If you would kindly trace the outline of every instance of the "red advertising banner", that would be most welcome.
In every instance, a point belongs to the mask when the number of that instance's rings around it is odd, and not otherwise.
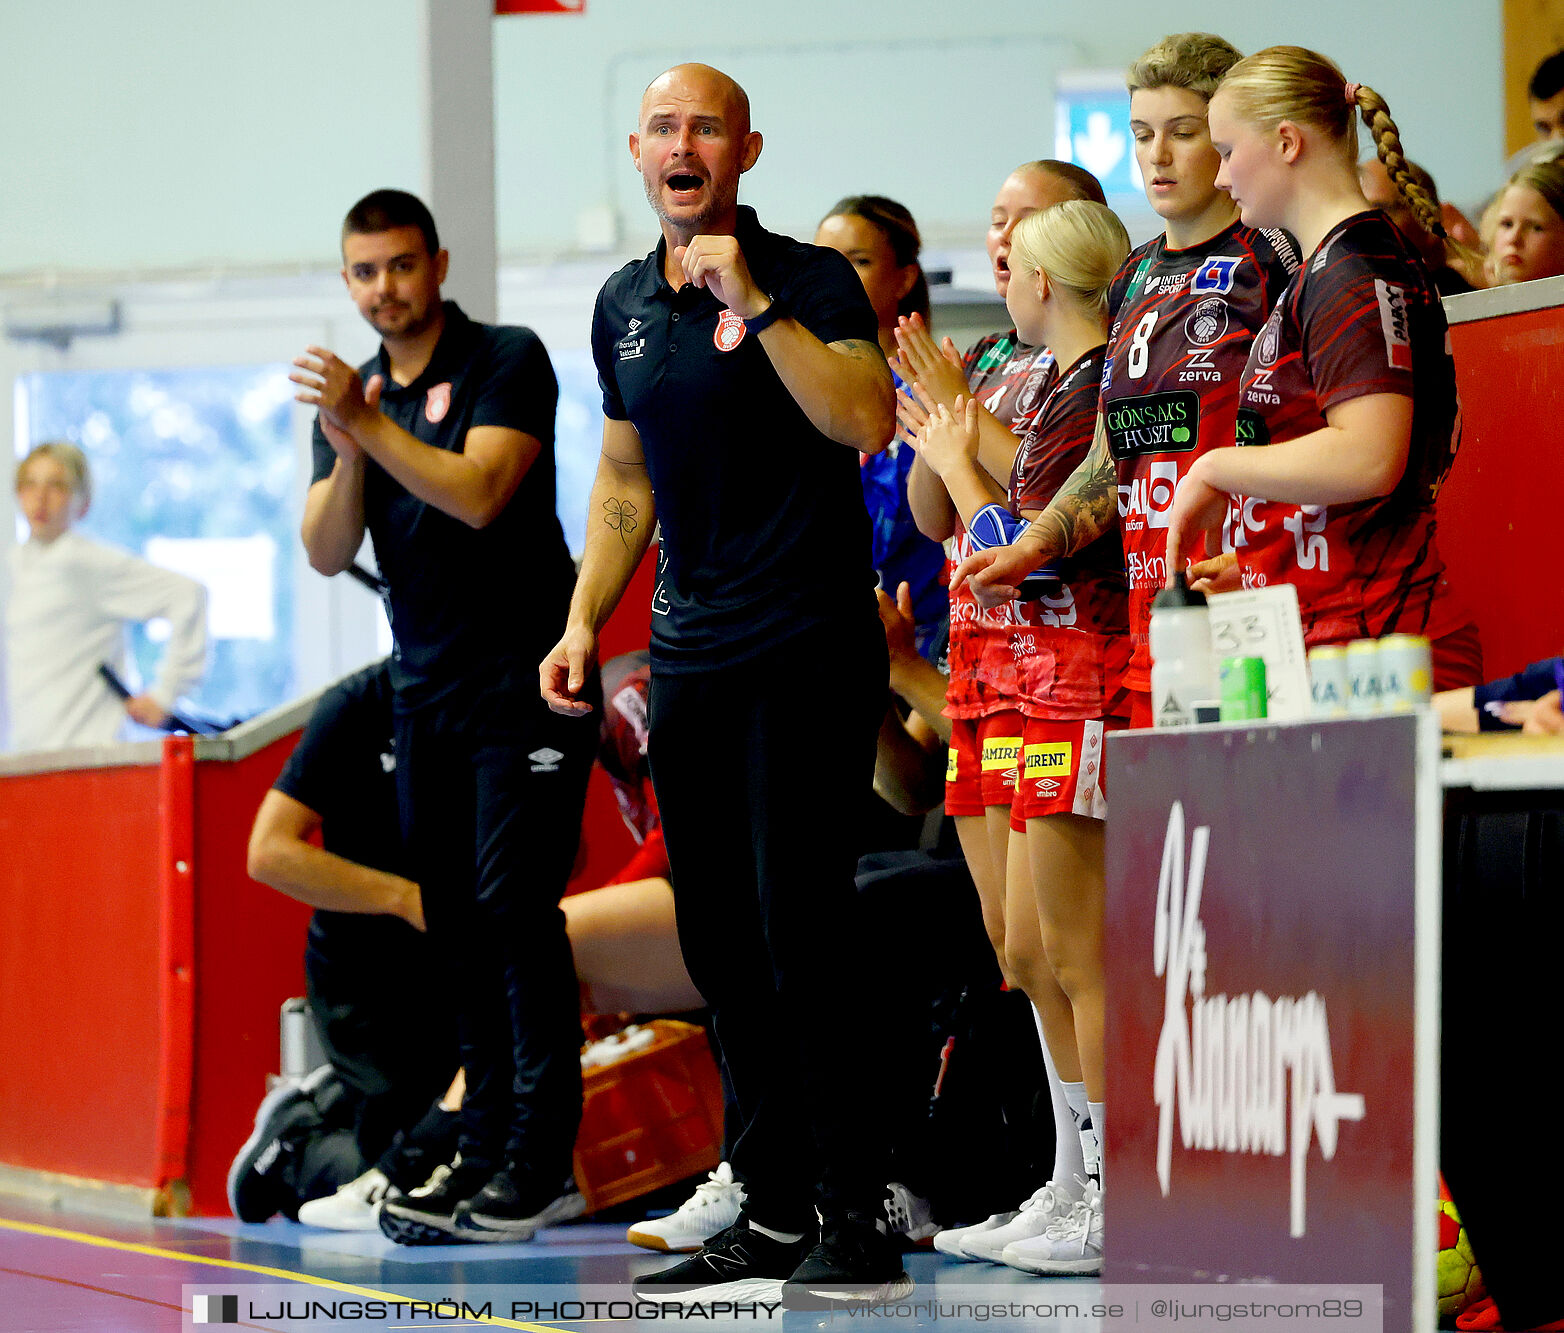
[[[1414,1055],[1418,717],[1406,716],[1341,722],[1130,732],[1109,739],[1114,792],[1108,839],[1107,956],[1108,1149],[1104,1279],[1110,1282],[1265,1282],[1383,1285],[1385,1329],[1413,1328],[1414,1238],[1419,1208],[1432,1219],[1433,1189],[1417,1189],[1414,1167]]]
[[[496,0],[495,11],[497,15],[525,13],[584,13],[586,6],[586,0]]]

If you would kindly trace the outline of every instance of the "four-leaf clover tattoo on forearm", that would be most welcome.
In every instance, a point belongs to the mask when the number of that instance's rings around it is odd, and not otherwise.
[[[631,549],[631,534],[639,527],[638,509],[632,502],[610,497],[602,503],[605,513],[605,523],[611,528],[619,532],[626,548]]]

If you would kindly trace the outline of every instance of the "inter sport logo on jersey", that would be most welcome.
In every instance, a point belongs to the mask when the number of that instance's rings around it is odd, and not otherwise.
[[[1202,295],[1229,293],[1232,289],[1236,269],[1241,262],[1241,257],[1214,256],[1206,259],[1194,273],[1190,286],[1192,293]]]

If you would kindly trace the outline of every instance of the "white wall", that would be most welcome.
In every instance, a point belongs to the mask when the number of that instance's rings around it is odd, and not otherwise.
[[[1502,158],[1499,0],[1428,4],[1319,0],[1307,7],[1239,6],[1223,0],[1119,0],[1114,6],[1044,2],[982,9],[939,0],[884,2],[686,0],[677,7],[637,0],[588,0],[587,14],[497,18],[495,59],[500,252],[513,260],[568,256],[611,209],[621,251],[646,248],[654,232],[624,145],[642,86],[670,62],[697,57],[725,67],[748,86],[768,146],[746,189],[771,226],[806,233],[838,194],[875,189],[904,199],[935,243],[974,241],[996,183],[1016,161],[1051,153],[1053,76],[1064,67],[1120,67],[1172,27],[1217,30],[1244,50],[1284,40],[1319,47],[1388,98],[1410,153],[1433,171],[1450,199],[1474,200],[1494,185]],[[0,126],[0,276],[331,264],[339,216],[358,195],[379,185],[419,186],[414,0],[271,0],[265,5],[215,4],[210,0],[6,0],[0,7]]]

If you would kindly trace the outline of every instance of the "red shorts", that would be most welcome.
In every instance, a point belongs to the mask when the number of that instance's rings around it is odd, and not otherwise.
[[[1011,807],[1026,720],[1019,711],[1007,710],[980,718],[954,720],[947,763],[945,809],[949,816],[981,816],[988,806]]]
[[[1067,721],[1026,718],[1023,741],[1023,768],[1016,781],[1011,808],[1011,828],[1024,833],[1027,820],[1057,814],[1076,814],[1105,820],[1107,814],[1104,737],[1109,732],[1128,728],[1127,718]]]
[[[1131,688],[1126,691],[1129,702],[1129,715],[1128,726],[1133,729],[1148,729],[1154,727],[1154,713],[1152,708],[1150,692]]]

